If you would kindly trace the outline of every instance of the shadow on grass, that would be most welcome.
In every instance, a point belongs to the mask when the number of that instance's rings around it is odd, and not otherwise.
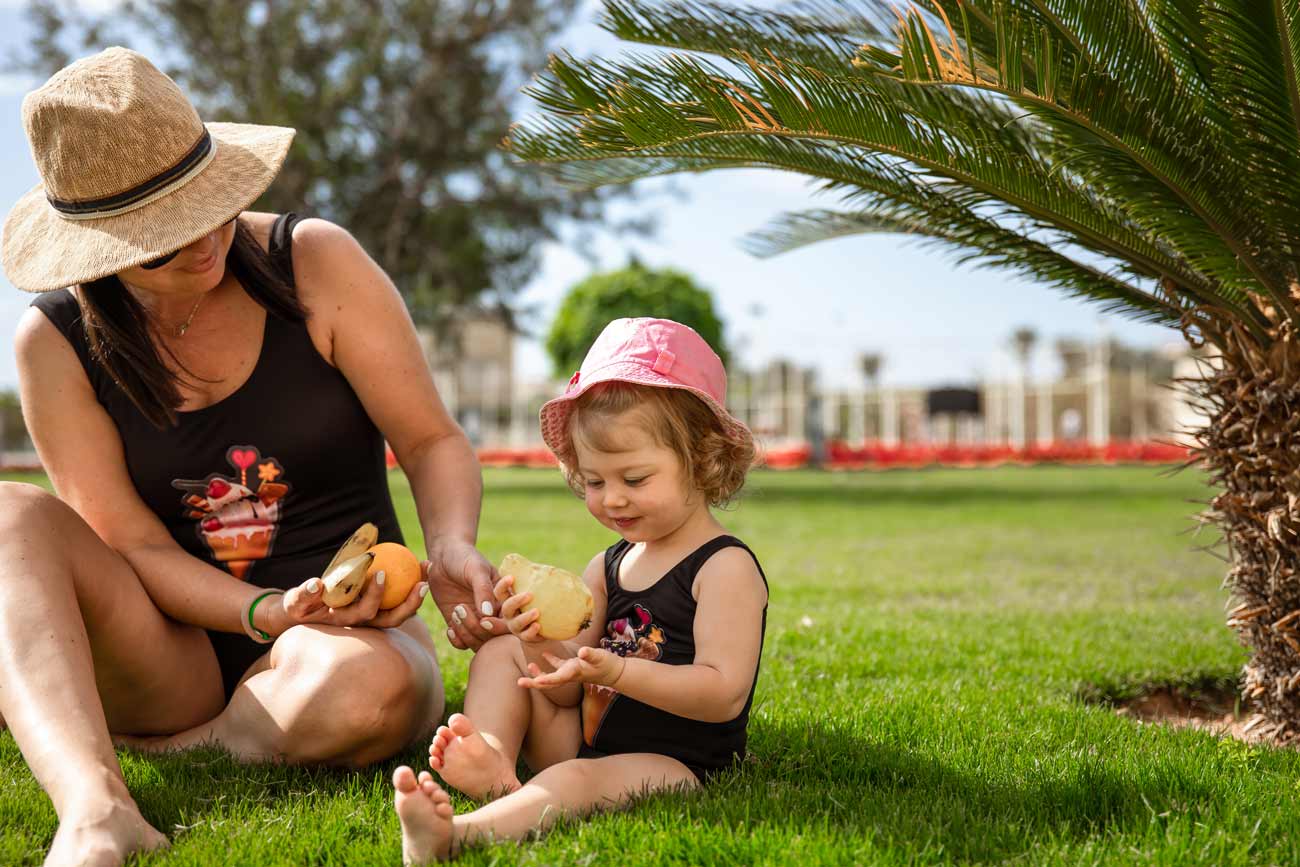
[[[970,770],[903,747],[875,742],[836,726],[756,723],[751,728],[750,756],[740,769],[722,776],[696,797],[659,795],[604,823],[650,822],[661,833],[689,838],[704,827],[721,855],[743,856],[751,846],[832,837],[841,856],[875,847],[916,855],[941,853],[944,861],[991,863],[1023,858],[1044,842],[1140,831],[1171,803],[1213,814],[1213,793],[1178,774],[1151,773],[1152,767],[1115,768],[1104,756],[1072,752],[1067,762],[1045,762],[1055,770],[1034,780],[1028,771]],[[426,754],[422,744],[389,760],[357,771],[238,764],[218,750],[198,750],[171,756],[124,755],[124,767],[132,792],[146,817],[182,847],[191,833],[203,848],[222,840],[252,855],[269,845],[265,834],[318,835],[323,851],[342,851],[361,843],[382,854],[395,846],[388,775],[400,763],[421,767]],[[42,849],[53,829],[49,818],[26,830],[27,839]],[[554,832],[564,838],[572,833],[563,825]],[[602,831],[591,842],[612,839]]]
[[[1092,683],[1081,683],[1075,688],[1074,697],[1085,704],[1100,704],[1115,706],[1158,692],[1171,692],[1185,697],[1190,701],[1232,707],[1239,696],[1239,672],[1235,671],[1202,671],[1190,672],[1182,676],[1159,679],[1120,676]]]
[[[1163,806],[1174,802],[1213,811],[1213,792],[1178,775],[1148,774],[1140,767],[1121,771],[1103,757],[1085,752],[1071,755],[1069,763],[1051,763],[1056,770],[1035,780],[996,770],[987,774],[950,766],[936,758],[827,727],[763,726],[751,727],[751,755],[742,769],[718,786],[716,807],[723,815],[741,816],[755,796],[779,798],[781,826],[813,830],[830,822],[879,846],[883,844],[913,853],[940,851],[956,862],[1002,862],[1022,857],[1045,839],[1081,838],[1146,828]]]

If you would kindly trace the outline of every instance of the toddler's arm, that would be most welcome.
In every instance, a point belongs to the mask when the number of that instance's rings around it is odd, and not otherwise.
[[[498,585],[497,597],[503,599],[502,616],[511,632],[519,639],[526,661],[540,673],[551,671],[553,666],[549,659],[561,661],[576,657],[581,647],[596,647],[604,631],[607,603],[604,578],[604,553],[600,552],[590,561],[582,576],[592,594],[593,610],[590,624],[572,639],[560,642],[540,637],[537,609],[527,608],[532,594],[506,595],[513,592],[512,579],[504,577]],[[581,683],[572,683],[552,690],[548,695],[549,700],[558,706],[571,707],[581,703],[582,692]]]

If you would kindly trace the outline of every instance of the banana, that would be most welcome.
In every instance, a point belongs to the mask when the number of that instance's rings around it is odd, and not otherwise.
[[[321,578],[324,588],[322,595],[322,601],[331,608],[338,608],[348,605],[360,594],[366,583],[367,577],[366,573],[375,556],[370,553],[364,553],[355,557],[344,560],[331,568]]]
[[[353,601],[364,587],[367,569],[374,555],[366,555],[367,550],[375,545],[378,537],[378,527],[368,522],[360,526],[338,550],[322,574],[321,579],[325,587],[322,597],[323,602],[333,608],[341,607]],[[357,562],[364,559],[364,566]],[[359,568],[359,578],[355,574]]]
[[[359,527],[338,550],[322,574],[328,573],[343,561],[357,556],[367,551],[376,544],[378,537],[378,527],[372,523],[367,522]]]

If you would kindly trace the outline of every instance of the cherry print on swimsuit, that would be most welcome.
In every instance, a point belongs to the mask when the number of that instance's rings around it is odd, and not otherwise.
[[[607,635],[601,638],[600,644],[603,649],[624,657],[640,658],[656,661],[662,657],[667,638],[663,630],[653,623],[653,614],[638,603],[634,609],[635,619],[626,617],[607,622]],[[584,694],[582,704],[583,732],[584,741],[589,747],[594,746],[595,739],[614,699],[618,696],[618,692],[610,687],[589,683],[584,685]]]
[[[256,446],[236,445],[227,449],[226,460],[238,473],[237,477],[214,472],[202,480],[173,479],[172,486],[185,494],[181,500],[186,509],[185,517],[197,520],[196,532],[218,562],[224,564],[235,577],[246,580],[253,563],[269,556],[278,530],[284,500],[293,488],[289,483],[277,481],[285,471],[275,457],[263,459]],[[249,473],[256,466],[257,490],[250,486]]]

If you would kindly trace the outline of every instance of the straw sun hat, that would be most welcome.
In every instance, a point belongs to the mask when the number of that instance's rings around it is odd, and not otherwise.
[[[295,130],[283,127],[230,123],[204,123],[177,85],[143,56],[123,48],[111,48],[62,69],[23,100],[23,122],[42,183],[22,197],[7,215],[1,245],[4,272],[14,285],[31,292],[48,291],[98,279],[144,263],[195,242],[251,205],[267,189],[284,161]]]

